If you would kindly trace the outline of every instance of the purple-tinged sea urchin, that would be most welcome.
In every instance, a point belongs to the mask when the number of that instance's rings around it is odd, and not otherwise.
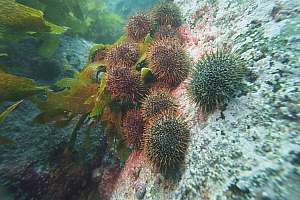
[[[128,111],[123,119],[122,127],[123,129],[123,134],[126,141],[128,145],[132,147],[134,149],[140,149],[141,145],[142,138],[143,134],[144,126],[144,122],[141,113],[141,112],[142,111],[133,109]]]
[[[106,57],[106,61],[109,68],[118,67],[125,67],[129,68],[131,67],[138,61],[139,57],[139,53],[137,48],[136,45],[131,43],[125,42],[126,43],[119,44],[114,47],[107,53]]]
[[[132,70],[130,70],[124,67],[120,67],[122,68],[113,68],[109,70],[108,71],[107,87],[111,92],[113,97],[125,102],[136,103],[140,100],[144,92],[144,88],[141,80],[138,73]]]
[[[149,17],[146,15],[141,13],[141,14],[136,15],[131,17],[126,28],[127,34],[129,40],[135,42],[140,42],[144,40],[144,39],[150,31],[150,26],[151,26]]]
[[[178,86],[182,81],[188,77],[190,67],[190,63],[187,55],[182,45],[175,39],[168,38],[170,39],[157,40],[153,42],[149,49],[148,54],[149,67],[152,73],[154,74],[158,81],[170,87]]]

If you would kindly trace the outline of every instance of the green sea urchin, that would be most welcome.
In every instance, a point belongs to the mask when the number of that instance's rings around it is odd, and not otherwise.
[[[134,42],[139,42],[143,41],[147,34],[150,33],[150,26],[151,26],[149,17],[146,15],[141,13],[139,14],[134,16],[130,18],[128,24],[126,28],[128,39]]]
[[[108,72],[107,86],[108,88],[111,92],[113,97],[114,97],[122,101],[134,103],[137,103],[141,98],[144,92],[144,88],[141,80],[138,73],[128,69],[124,67],[119,67],[121,68],[111,68]]]
[[[117,67],[131,67],[138,61],[139,57],[139,53],[137,48],[136,45],[131,43],[125,42],[126,43],[119,44],[114,47],[107,53],[106,59],[107,65],[110,67],[108,68]]]
[[[184,159],[188,144],[189,138],[189,129],[187,124],[181,117],[176,114],[172,113],[163,113],[148,125],[145,130],[143,148],[144,146],[145,154],[150,163],[155,166],[163,172],[174,167],[177,167]]]
[[[188,86],[188,90],[191,97],[194,102],[200,107],[203,112],[209,113],[215,110],[219,106],[227,103],[234,94],[240,85],[243,78],[245,74],[245,66],[240,58],[230,53],[223,51],[218,51],[215,53],[207,54],[203,59],[198,62],[193,72],[190,80]]]
[[[182,45],[175,39],[168,39],[158,40],[153,42],[149,49],[148,54],[149,67],[152,73],[154,74],[158,81],[163,83],[171,87],[177,86],[179,84],[185,79],[187,78],[189,72],[190,64],[188,57]]]
[[[142,138],[143,134],[144,126],[144,122],[141,113],[141,112],[142,111],[133,109],[128,111],[123,119],[123,121],[122,125],[124,138],[126,139],[127,144],[133,148],[134,149],[140,149],[141,145]]]
[[[148,120],[156,116],[162,112],[167,111],[175,111],[177,107],[177,105],[174,97],[170,94],[168,90],[164,89],[159,89],[155,90],[151,90],[150,92],[143,101],[142,104],[141,108],[142,110],[142,114],[145,120]]]
[[[172,27],[179,27],[182,23],[182,18],[181,13],[179,8],[176,4],[172,3],[161,3],[152,10],[152,17],[154,22],[156,26],[166,26],[170,25]]]

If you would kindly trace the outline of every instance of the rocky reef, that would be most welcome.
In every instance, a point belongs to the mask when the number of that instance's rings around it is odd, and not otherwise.
[[[275,199],[295,200],[299,198],[300,172],[299,173],[300,137],[300,84],[299,80],[300,70],[300,48],[299,44],[300,5],[299,1],[273,0],[262,1],[258,0],[245,1],[235,0],[189,0],[174,0],[184,14],[185,22],[180,28],[181,37],[184,39],[186,48],[195,63],[208,52],[221,48],[229,49],[240,55],[247,64],[246,79],[243,83],[243,89],[224,107],[210,115],[206,115],[198,111],[197,107],[189,99],[184,88],[186,83],[182,83],[172,94],[178,99],[182,111],[187,117],[192,125],[191,132],[191,141],[188,148],[184,168],[175,174],[181,174],[170,179],[154,172],[143,161],[146,157],[141,153],[132,154],[126,163],[115,191],[111,199]]]
[[[128,18],[128,23],[124,27],[124,34],[114,44],[93,44],[82,39],[63,33],[69,29],[44,21],[43,12],[14,2],[8,3],[11,7],[25,10],[20,20],[27,22],[34,31],[37,27],[23,15],[33,12],[39,13],[38,18],[50,34],[59,30],[53,41],[59,41],[48,59],[32,59],[36,54],[47,56],[49,52],[38,52],[39,38],[32,37],[16,42],[17,46],[8,48],[13,42],[8,40],[9,20],[0,20],[6,33],[1,39],[6,42],[0,61],[9,66],[0,70],[0,161],[0,199],[6,189],[17,199],[141,199],[156,200],[167,199],[182,200],[189,199],[284,200],[299,200],[300,172],[300,68],[300,3],[296,0],[176,0],[162,2],[151,9]],[[111,9],[119,9],[125,19],[133,10],[123,6],[122,1],[108,4]],[[151,7],[155,1],[146,2],[145,7]],[[19,62],[31,67],[17,67]],[[10,19],[6,11],[2,15]],[[30,49],[27,55],[21,52]],[[44,40],[49,44],[51,37]],[[39,66],[44,66],[42,70],[38,70]],[[29,33],[26,28],[23,34]]]

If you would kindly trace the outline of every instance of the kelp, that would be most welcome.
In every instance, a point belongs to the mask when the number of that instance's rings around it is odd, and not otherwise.
[[[22,103],[23,100],[21,100],[17,102],[7,108],[4,112],[0,113],[0,124],[3,123],[3,122],[8,115],[14,110],[15,110],[17,106],[21,103]],[[3,137],[0,133],[0,145],[7,144],[13,144],[16,142],[12,140],[4,136]]]
[[[60,92],[56,92],[48,91],[47,94],[48,99],[44,102],[39,102],[39,108],[50,115],[53,112],[58,110],[62,112],[70,112],[74,114],[83,114],[88,112],[92,109],[94,105],[91,101],[91,103],[86,103],[86,100],[97,92],[97,89],[98,85],[96,84],[92,84],[87,86],[81,87],[76,88],[78,89],[73,88],[69,90],[65,90]]]
[[[13,75],[0,70],[0,103],[1,101],[10,100],[19,100],[33,95],[42,92],[46,90],[46,88],[44,87],[37,86],[33,80],[26,78]]]
[[[109,104],[112,100],[111,98],[111,94],[109,92],[106,88],[106,84],[107,76],[105,75],[102,79],[100,85],[99,90],[98,88],[97,96],[95,100],[95,105],[90,114],[91,117],[93,118],[97,118],[101,117],[105,109]]]
[[[110,43],[117,39],[122,34],[123,18],[107,10],[106,4],[104,1],[94,0],[85,1],[79,0],[16,0],[18,2],[36,9],[42,10],[45,14],[45,18],[50,21],[54,22],[61,26],[65,26],[71,28],[67,31],[72,34],[77,35],[84,38],[95,42],[99,42]]]
[[[99,85],[90,78],[91,74],[84,70],[81,72],[76,74],[74,78],[65,78],[57,82],[56,86],[62,90],[58,92],[51,91],[47,91],[47,100],[45,101],[36,98],[34,101],[41,110],[43,112],[35,118],[35,121],[41,123],[52,123],[58,127],[62,127],[68,125],[71,120],[78,115],[90,113],[94,107],[95,103],[96,96],[98,89]],[[90,68],[89,66],[86,70]]]
[[[0,38],[5,36],[6,39],[10,38],[14,39],[21,35],[25,33],[31,33],[29,34],[35,33],[46,32],[55,34],[59,34],[65,32],[66,28],[54,24],[44,19],[42,11],[31,8],[18,3],[13,0],[0,0]]]
[[[8,115],[14,110],[15,110],[18,105],[24,101],[22,100],[19,101],[8,107],[5,111],[0,114],[0,123],[4,123],[3,122]]]

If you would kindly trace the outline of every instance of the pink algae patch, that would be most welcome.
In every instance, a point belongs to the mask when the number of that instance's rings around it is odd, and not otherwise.
[[[103,199],[110,199],[111,196],[117,184],[117,180],[120,174],[121,170],[119,167],[110,167],[112,168],[108,168],[104,169],[100,182],[98,189],[99,193]]]
[[[131,179],[134,181],[138,178],[140,170],[144,165],[146,161],[146,159],[144,155],[141,151],[134,150],[130,155],[128,159],[126,160],[125,165],[122,171],[118,180],[118,183],[120,183],[126,179],[130,178]]]

